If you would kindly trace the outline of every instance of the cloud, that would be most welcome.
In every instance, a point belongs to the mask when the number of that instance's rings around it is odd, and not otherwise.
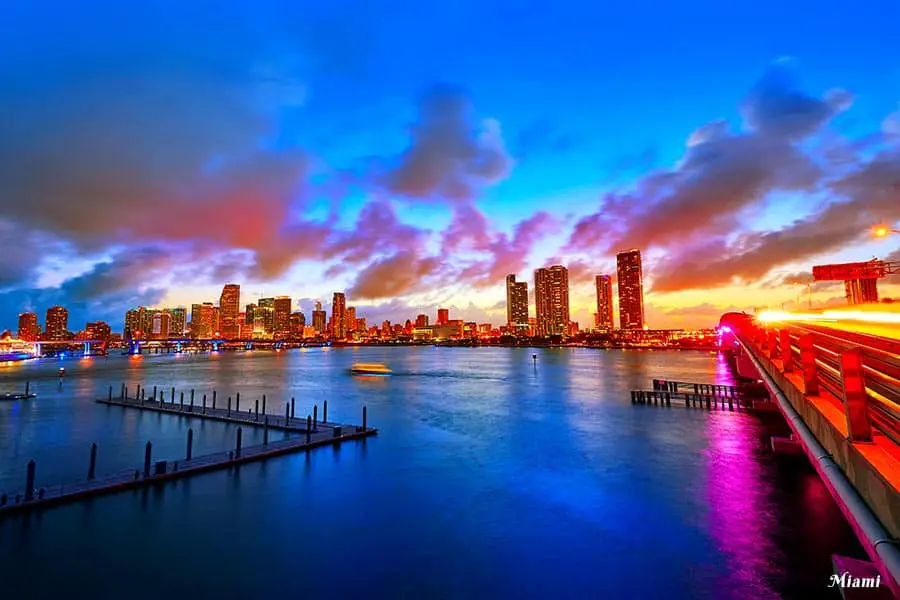
[[[420,102],[418,120],[412,128],[410,145],[400,158],[397,166],[387,172],[382,181],[391,193],[410,198],[455,201],[469,201],[476,197],[481,187],[491,185],[505,178],[513,165],[505,147],[499,123],[491,118],[476,122],[470,102],[460,90],[449,86],[437,86],[428,90]]]
[[[364,205],[357,218],[356,224],[351,230],[335,232],[324,250],[324,257],[329,258],[339,257],[343,264],[356,264],[369,261],[373,256],[399,250],[415,250],[421,247],[428,235],[428,231],[401,222],[391,204],[384,200],[375,200]]]
[[[420,258],[414,251],[401,251],[390,256],[374,260],[359,273],[354,284],[349,292],[353,297],[365,299],[376,299],[407,294],[422,287],[425,283],[425,279],[436,271],[441,262],[435,258]]]
[[[853,95],[845,90],[837,89],[830,90],[823,98],[817,98],[806,94],[798,89],[795,71],[788,62],[778,61],[772,65],[749,93],[742,106],[742,112],[748,129],[764,136],[797,140],[805,138],[814,133],[838,114],[849,108],[853,101]]]

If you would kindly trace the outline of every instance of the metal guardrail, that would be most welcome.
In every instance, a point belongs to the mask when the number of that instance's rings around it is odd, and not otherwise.
[[[900,446],[900,342],[866,334],[840,331],[813,324],[783,324],[767,327],[754,324],[749,327],[750,331],[742,331],[767,357],[781,360],[782,371],[801,373],[807,388],[820,388],[835,398],[838,406],[848,417],[848,428],[852,439],[856,439],[862,429],[853,426],[868,421],[871,427]],[[851,369],[857,364],[860,387],[859,397],[854,401],[852,389],[848,390],[845,371]]]

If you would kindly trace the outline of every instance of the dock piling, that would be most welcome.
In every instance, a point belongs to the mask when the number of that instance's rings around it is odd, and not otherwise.
[[[190,399],[189,412],[193,413],[194,405],[194,401],[193,394]]]
[[[367,409],[366,405],[364,405],[362,411],[362,427],[363,431],[367,431]]]
[[[310,443],[312,426],[311,421],[312,420],[310,414],[309,416],[308,414],[307,419],[306,440],[307,444]]]
[[[323,409],[322,424],[327,423],[327,406],[328,408],[327,400],[323,400]]]
[[[286,403],[285,406],[285,426],[288,426],[290,423],[290,415],[291,417],[290,408],[291,408],[290,403]]]
[[[216,398],[217,394],[216,390],[213,390],[212,397],[212,408],[215,409],[216,407]]]
[[[291,418],[295,418],[295,398],[293,397],[291,398],[290,407],[290,414]]]
[[[108,399],[111,401],[112,399],[112,387],[110,384],[109,389]],[[29,391],[28,382],[26,382],[25,393],[26,397],[27,396]]]
[[[25,502],[29,502],[33,499],[34,493],[35,473],[36,465],[34,459],[29,459],[27,464],[25,497]]]
[[[203,394],[202,401],[202,414],[206,415],[206,394]]]
[[[152,449],[152,441],[147,441],[145,446],[144,469],[143,473],[145,478],[150,476],[151,463]]]
[[[192,458],[193,434],[193,429],[189,428],[187,432],[186,458],[187,461],[190,461]]]
[[[266,410],[266,394],[263,394],[262,399],[262,413],[265,415],[267,411]]]
[[[231,397],[229,396],[227,400],[226,416],[230,416],[231,408]]]
[[[175,399],[175,388],[174,385],[171,389],[171,400],[174,405]],[[183,397],[183,391],[182,393],[182,399]]]
[[[190,392],[190,403],[192,407],[194,403],[194,389],[191,389]]]
[[[155,401],[157,397],[157,386],[153,386],[153,392],[152,399]]]
[[[238,391],[236,394],[235,408],[235,412],[240,412],[240,394]]]
[[[124,381],[121,385],[120,394],[120,399],[125,399],[125,393],[126,387]]]
[[[255,421],[258,422],[259,420],[259,402],[258,398],[255,402]]]
[[[184,410],[184,394],[183,390],[180,394],[180,408],[183,413]],[[174,401],[174,392],[173,394],[173,403]]]
[[[314,404],[313,417],[313,430],[317,432],[318,418],[318,406]]]
[[[91,444],[88,477],[89,481],[95,478],[95,472],[97,452],[97,445],[95,442]]]
[[[235,458],[239,459],[241,455],[242,437],[242,427],[239,426],[236,431],[236,439],[235,454]]]
[[[264,445],[268,445],[268,416],[264,414],[263,436],[263,443]]]

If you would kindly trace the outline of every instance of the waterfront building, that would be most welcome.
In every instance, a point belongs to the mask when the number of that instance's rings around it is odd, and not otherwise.
[[[357,330],[356,325],[356,320],[357,320],[355,307],[347,307],[344,320],[345,324],[344,328],[346,335],[350,336],[353,333]]]
[[[194,338],[199,339],[210,339],[214,337],[217,332],[216,313],[216,307],[210,302],[206,302],[201,304],[193,304],[191,312],[191,333]]]
[[[226,284],[221,293],[219,303],[219,318],[220,322],[218,328],[221,336],[227,339],[239,337],[240,291],[240,284]]]
[[[33,312],[26,312],[19,314],[17,338],[24,341],[38,341],[41,332],[39,327],[37,313]]]
[[[183,337],[186,330],[186,309],[182,307],[164,309],[169,314],[168,336],[171,338],[178,338]]]
[[[604,274],[595,276],[596,301],[597,311],[595,318],[595,327],[605,330],[612,329],[614,325],[612,278],[610,275]]]
[[[305,314],[302,311],[292,312],[290,319],[290,331],[292,336],[296,336],[303,337],[306,324]]]
[[[333,294],[332,313],[332,336],[337,339],[342,339],[346,337],[346,298],[344,292],[336,292]]]
[[[425,314],[418,314],[415,321],[415,327],[427,327],[429,324],[429,317]]]
[[[617,254],[617,275],[620,325],[621,329],[643,329],[645,323],[644,314],[641,253],[636,248]]]
[[[445,308],[438,308],[437,313],[437,318],[436,325],[444,325],[448,323],[449,319],[449,309]]]
[[[292,302],[290,296],[279,296],[274,299],[273,306],[273,332],[276,337],[285,337],[291,334],[291,322]]]
[[[535,271],[535,298],[537,330],[536,334],[540,336],[555,335],[564,335],[568,333],[570,320],[568,272],[565,266],[555,265],[548,268],[540,268]]]
[[[69,334],[68,329],[68,310],[61,306],[53,306],[46,311],[45,339],[52,340],[63,340],[67,338]]]
[[[517,282],[515,274],[509,274],[506,278],[507,318],[507,325],[513,328],[518,332],[527,333],[528,325],[528,290],[527,282]]]
[[[260,298],[257,308],[254,313],[255,330],[267,335],[273,334],[275,330],[275,297],[269,298]]]
[[[318,334],[324,334],[326,331],[326,312],[322,308],[322,303],[318,300],[315,304],[315,308],[312,312],[312,326]]]

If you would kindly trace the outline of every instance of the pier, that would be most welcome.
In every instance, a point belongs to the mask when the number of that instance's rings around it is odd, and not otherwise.
[[[134,397],[129,397],[124,383],[119,398],[113,398],[111,389],[107,398],[97,399],[100,404],[221,421],[237,424],[234,446],[230,449],[198,457],[193,457],[193,428],[187,430],[185,454],[179,459],[154,460],[151,441],[146,442],[143,463],[138,468],[121,471],[107,476],[97,477],[95,471],[98,448],[97,443],[91,444],[86,479],[65,484],[39,487],[36,483],[37,466],[34,460],[28,460],[24,491],[12,494],[0,494],[0,517],[9,513],[26,511],[155,484],[219,469],[231,468],[244,463],[263,460],[291,453],[368,437],[376,434],[378,429],[367,426],[367,407],[362,407],[362,426],[327,422],[327,401],[323,402],[322,419],[319,420],[318,404],[313,407],[313,414],[302,418],[294,418],[295,400],[286,403],[284,415],[266,414],[266,399],[256,400],[250,412],[239,412],[240,396],[236,395],[233,407],[229,396],[225,409],[216,406],[218,400],[214,392],[211,405],[184,403],[184,394],[180,395],[177,403],[163,401],[163,395],[155,389],[150,400],[145,399],[145,393],[138,389]],[[242,443],[244,426],[262,427],[264,443],[244,448]],[[289,432],[287,439],[268,442],[269,428]],[[173,389],[170,398],[176,397]]]
[[[631,390],[631,404],[644,404],[671,407],[674,401],[676,406],[682,405],[687,408],[704,408],[708,410],[748,411],[754,408],[753,403],[744,396],[738,387],[727,385],[673,381],[653,379],[653,390]]]

